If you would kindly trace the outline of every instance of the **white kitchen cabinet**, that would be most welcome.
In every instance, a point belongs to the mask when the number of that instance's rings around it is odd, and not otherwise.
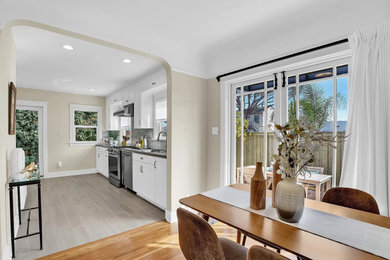
[[[156,191],[156,198],[155,200],[156,204],[162,208],[166,209],[167,207],[167,160],[163,158],[161,158],[155,157],[154,167],[155,169]]]
[[[103,147],[96,146],[96,168],[99,173],[108,178],[109,174],[108,173],[108,149]]]
[[[167,205],[167,180],[166,163],[166,159],[157,157],[144,155],[133,153],[133,188],[136,193],[140,196],[153,203],[161,208],[166,209]]]
[[[153,128],[153,115],[154,117],[153,108],[153,95],[149,92],[151,91],[146,91],[142,92],[138,92],[134,93],[134,127],[137,128]]]

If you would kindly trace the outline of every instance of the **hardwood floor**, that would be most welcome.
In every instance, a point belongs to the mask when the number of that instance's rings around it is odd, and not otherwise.
[[[164,212],[126,189],[119,189],[110,184],[107,179],[99,174],[84,175],[47,179],[42,179],[42,203],[43,225],[43,250],[39,250],[39,236],[34,236],[16,241],[16,259],[33,259],[60,251],[116,234],[164,219]],[[36,187],[30,186],[25,207],[30,207],[37,204]],[[37,211],[32,210],[31,214],[30,233],[38,231],[38,222]],[[26,223],[28,212],[22,212],[22,224],[19,228],[18,236],[26,234]]]
[[[154,259],[159,260],[172,259],[176,260],[181,259],[185,259],[180,249],[177,232],[177,223],[170,224],[165,221],[160,221],[106,238],[60,252],[41,258],[41,260],[85,260],[94,259],[98,260],[103,259],[130,259],[134,260],[145,259]],[[236,237],[236,230],[218,222],[218,223],[211,225],[219,237],[225,237],[235,241]],[[258,243],[248,237],[246,245],[248,247]],[[293,256],[286,253],[283,254],[293,259],[297,258]]]

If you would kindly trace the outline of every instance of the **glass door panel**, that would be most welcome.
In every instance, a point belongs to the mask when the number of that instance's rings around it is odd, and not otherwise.
[[[244,137],[243,161],[244,173],[244,183],[250,183],[250,179],[253,175],[257,160],[258,161],[264,162],[265,132],[266,115],[265,106],[265,96],[264,92],[258,92],[260,93],[255,93],[244,95],[244,125],[247,125],[247,131]]]
[[[333,79],[321,81],[313,83],[302,85],[299,88],[299,118],[305,117],[313,127],[318,131],[322,131],[325,136],[332,137],[333,135],[333,103]],[[310,166],[322,168],[324,174],[332,175],[333,165],[333,148],[329,146],[323,146],[315,154],[315,162]]]
[[[267,80],[259,80],[253,84],[247,84],[233,90],[235,97],[235,104],[234,108],[235,118],[235,148],[236,182],[245,183],[249,183],[254,173],[256,166],[256,162],[263,162],[263,172],[265,173],[267,169],[272,170],[271,165],[273,150],[275,146],[273,133],[269,134],[269,131],[273,131],[273,124],[275,111],[274,100],[274,81],[269,79]]]

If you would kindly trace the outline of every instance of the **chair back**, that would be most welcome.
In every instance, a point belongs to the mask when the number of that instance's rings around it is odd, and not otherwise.
[[[258,259],[265,260],[285,260],[290,259],[283,256],[265,248],[260,246],[252,246],[249,250],[247,258],[247,260],[260,260]]]
[[[357,189],[342,187],[336,187],[328,190],[325,194],[322,200],[324,202],[355,209],[364,211],[376,214],[380,214],[378,206],[376,200],[369,194],[363,191]]]
[[[194,214],[188,211],[178,207],[177,212],[178,221],[179,237],[179,241],[180,247],[186,259],[193,260],[201,260],[208,259],[223,260],[225,259],[222,247],[216,234],[212,228],[205,220]]]

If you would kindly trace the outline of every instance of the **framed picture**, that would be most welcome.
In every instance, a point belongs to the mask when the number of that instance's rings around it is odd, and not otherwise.
[[[13,82],[10,82],[9,85],[9,111],[8,109],[9,115],[8,125],[9,127],[9,135],[13,135],[15,134],[16,124],[16,97],[17,91],[15,86]]]

